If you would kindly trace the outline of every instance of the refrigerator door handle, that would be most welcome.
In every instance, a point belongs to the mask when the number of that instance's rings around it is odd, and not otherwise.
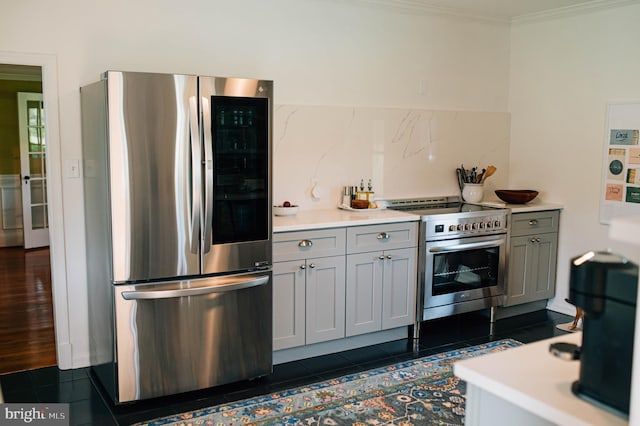
[[[213,197],[213,167],[212,138],[211,133],[213,129],[212,127],[211,112],[209,101],[206,97],[202,97],[203,122],[204,140],[204,148],[205,196],[204,221],[204,232],[203,253],[208,253],[211,247],[212,239]]]
[[[260,277],[239,281],[234,281],[229,283],[210,286],[193,288],[170,290],[146,291],[125,291],[121,293],[124,300],[148,300],[174,298],[205,295],[215,293],[221,293],[235,291],[248,288],[255,287],[267,284],[269,280],[269,276],[260,276]]]
[[[191,188],[191,209],[191,222],[190,251],[193,253],[199,253],[200,218],[202,186],[201,170],[202,164],[202,153],[200,143],[197,107],[197,98],[193,96],[189,98],[189,113],[190,135],[191,149],[192,153],[191,158],[192,177]]]

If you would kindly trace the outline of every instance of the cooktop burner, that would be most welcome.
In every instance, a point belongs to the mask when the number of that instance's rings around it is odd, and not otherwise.
[[[423,216],[426,215],[434,215],[452,213],[479,212],[483,211],[494,212],[496,208],[474,204],[464,203],[458,196],[447,196],[449,197],[431,198],[399,199],[395,200],[387,200],[386,204],[389,209],[409,212]]]
[[[429,239],[438,239],[485,234],[506,233],[508,229],[509,216],[510,210],[466,203],[456,196],[407,199],[386,200],[386,208],[408,212],[421,216],[425,235]]]

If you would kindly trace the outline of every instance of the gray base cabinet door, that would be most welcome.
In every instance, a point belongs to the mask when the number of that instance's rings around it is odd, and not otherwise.
[[[347,256],[347,276],[346,299],[346,335],[349,336],[378,331],[382,329],[382,305],[384,257],[377,253],[361,253]]]
[[[307,259],[306,266],[306,345],[345,337],[345,256],[336,256],[323,258]]]
[[[416,306],[415,299],[417,272],[417,266],[416,262],[417,254],[417,247],[385,251],[385,257],[382,305],[382,329],[388,329],[413,324],[415,316],[415,310]]]
[[[557,258],[557,233],[531,235],[511,238],[508,280],[508,292],[505,306],[511,306],[550,298],[554,296]]]
[[[402,249],[347,255],[346,320],[346,335],[350,336],[383,330],[413,324],[415,313],[416,266],[417,248]]]
[[[273,349],[276,350],[305,345],[305,317],[306,297],[305,272],[306,268],[305,261],[276,262],[273,266]]]

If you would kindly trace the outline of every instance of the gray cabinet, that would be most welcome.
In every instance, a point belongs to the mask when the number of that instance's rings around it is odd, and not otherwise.
[[[345,337],[345,267],[344,256],[338,256],[314,259],[308,259],[306,266],[306,345]]]
[[[273,343],[274,351],[344,337],[345,329],[345,308],[344,303],[345,281],[345,263],[344,259],[346,232],[344,228],[280,233],[274,234],[273,303]]]
[[[415,317],[417,278],[417,242],[418,224],[413,222],[276,233],[273,237],[274,244],[273,289],[273,348],[277,351],[358,335],[396,328],[412,324]]]
[[[415,297],[417,285],[417,223],[401,223],[399,224],[377,225],[348,228],[347,233],[346,327],[346,336],[351,336],[399,327],[413,323],[415,315]]]
[[[305,260],[283,262],[275,262],[273,266],[273,349],[278,350],[305,344],[306,309],[306,271],[300,267],[307,265]]]
[[[559,210],[512,214],[511,233],[507,282],[507,292],[504,307],[517,305],[552,298],[555,292],[558,234]]]

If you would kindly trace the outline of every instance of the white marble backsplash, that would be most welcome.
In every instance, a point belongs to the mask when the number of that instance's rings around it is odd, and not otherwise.
[[[493,189],[506,189],[509,157],[510,114],[502,112],[476,112],[354,107],[279,105],[274,110],[274,203],[279,204],[286,200],[299,205],[301,210],[333,208],[341,202],[342,186],[359,184],[362,178],[366,184],[370,178],[377,198],[395,198],[460,194],[454,169],[464,163],[465,167],[495,165],[498,171],[485,184],[485,199],[495,199]]]

